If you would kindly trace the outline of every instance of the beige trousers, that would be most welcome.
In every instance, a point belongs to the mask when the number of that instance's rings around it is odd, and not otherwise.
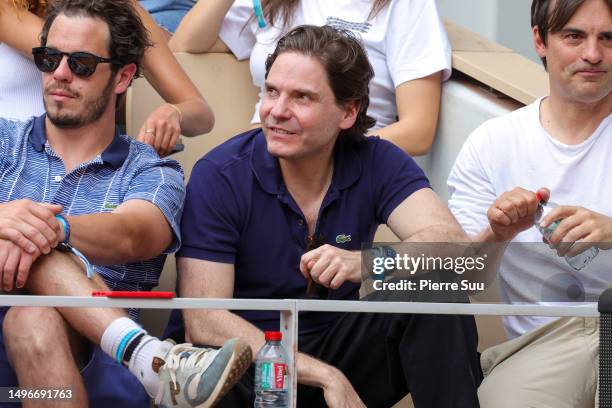
[[[575,317],[558,319],[519,337],[485,350],[481,357],[481,364],[485,377],[478,391],[481,408],[592,408],[598,406],[597,400],[599,338],[599,323],[597,318],[581,318]]]

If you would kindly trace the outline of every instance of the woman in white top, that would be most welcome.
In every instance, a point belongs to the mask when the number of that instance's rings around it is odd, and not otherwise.
[[[211,131],[214,121],[212,111],[198,90],[182,69],[167,46],[164,32],[135,0],[131,0],[148,30],[154,46],[146,50],[143,66],[145,76],[167,103],[162,105],[152,112],[140,129],[138,139],[152,145],[162,156],[171,152],[181,134],[193,136]],[[41,0],[0,0],[0,117],[20,119],[43,114],[41,74],[36,68],[32,60],[32,48],[40,45],[39,36],[43,23],[43,18],[49,1]]]
[[[272,53],[279,37],[293,27],[304,24],[329,25],[350,30],[361,37],[376,75],[370,85],[370,106],[368,112],[377,122],[372,133],[388,139],[412,155],[425,154],[431,146],[436,131],[442,80],[449,78],[451,52],[447,37],[439,18],[434,0],[262,0],[266,26],[262,30],[254,17],[252,0],[207,0],[198,2],[183,20],[169,44],[173,50],[197,53],[206,52],[231,52],[239,59],[249,58],[254,84],[261,89],[264,81],[264,63],[268,54]],[[260,122],[257,108],[252,123]]]

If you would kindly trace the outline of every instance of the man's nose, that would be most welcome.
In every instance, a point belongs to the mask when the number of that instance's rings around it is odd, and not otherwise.
[[[275,100],[274,100],[272,109],[271,109],[270,113],[273,117],[278,118],[287,118],[291,115],[290,110],[288,98],[284,96],[281,96]]]
[[[53,78],[58,81],[66,82],[70,82],[73,78],[73,74],[69,67],[68,62],[68,57],[64,55],[61,60],[59,65],[53,73]]]
[[[584,45],[582,59],[586,61],[593,65],[595,65],[601,62],[603,58],[603,53],[602,49],[603,45],[601,43],[598,38],[588,38]]]

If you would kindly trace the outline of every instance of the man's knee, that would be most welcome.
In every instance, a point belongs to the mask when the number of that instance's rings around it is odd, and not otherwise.
[[[485,378],[478,389],[478,399],[481,408],[514,408],[529,405],[513,405],[519,403],[516,398],[520,398],[520,393],[513,395],[508,395],[508,389],[507,384],[503,384],[490,378]]]
[[[561,406],[553,403],[545,398],[546,390],[530,389],[530,385],[523,382],[517,376],[507,373],[494,372],[485,378],[478,389],[478,399],[481,408],[506,408],[529,407],[553,407],[560,408]]]
[[[57,342],[62,334],[65,330],[63,326],[65,324],[62,317],[55,308],[45,307],[12,307],[6,314],[4,320],[2,329],[8,354],[10,355],[21,350],[26,350],[29,355],[42,355],[57,346]]]

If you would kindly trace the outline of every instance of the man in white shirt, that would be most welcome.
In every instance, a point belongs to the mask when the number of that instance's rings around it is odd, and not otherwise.
[[[503,302],[571,301],[594,300],[610,283],[609,263],[605,262],[612,237],[612,184],[608,181],[612,166],[609,156],[612,148],[612,0],[534,0],[532,6],[532,22],[535,47],[549,73],[550,95],[508,115],[486,122],[469,136],[447,180],[451,191],[450,208],[464,228],[476,241],[507,243],[499,272],[499,279]],[[485,351],[480,359],[485,376],[479,391],[481,407],[590,407],[595,405],[597,390],[598,324],[595,319],[573,318],[558,319],[510,316],[504,319],[505,328],[511,340]],[[533,225],[538,203],[536,191],[546,200],[550,197],[561,205],[543,220],[545,225],[561,220],[548,243],[558,252],[538,243],[543,237]],[[562,256],[573,255],[593,244],[604,251],[584,269],[575,272]],[[549,293],[555,293],[558,297],[548,298]]]

